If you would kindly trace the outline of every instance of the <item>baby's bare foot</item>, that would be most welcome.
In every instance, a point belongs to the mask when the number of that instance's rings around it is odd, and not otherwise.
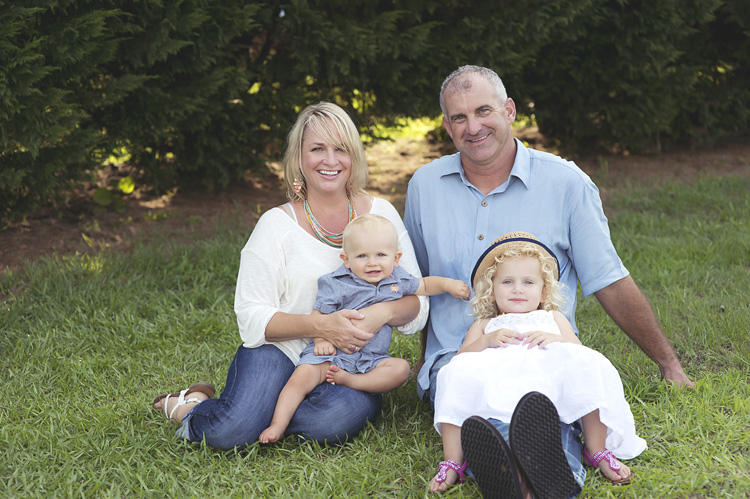
[[[285,428],[280,428],[280,425],[276,425],[272,424],[261,433],[259,437],[259,442],[265,444],[275,442],[279,440],[283,435]]]
[[[352,375],[345,370],[335,365],[331,364],[326,374],[326,382],[333,384],[338,384],[344,386],[348,386],[348,381]]]

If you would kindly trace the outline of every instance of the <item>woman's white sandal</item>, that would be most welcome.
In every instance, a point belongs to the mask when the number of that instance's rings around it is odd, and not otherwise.
[[[185,397],[190,394],[198,392],[207,395],[208,398],[213,398],[215,394],[215,388],[210,384],[203,382],[198,382],[191,385],[186,389],[179,392],[159,395],[153,401],[151,406],[155,408],[156,403],[163,400],[163,409],[166,416],[171,420],[174,413],[178,407],[189,403],[202,402],[202,400],[194,397],[186,399]],[[170,397],[175,397],[175,396],[179,397],[177,403],[170,413],[168,411],[168,402]]]

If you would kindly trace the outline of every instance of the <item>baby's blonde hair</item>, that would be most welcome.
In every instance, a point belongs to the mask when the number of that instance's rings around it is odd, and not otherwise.
[[[557,261],[537,244],[529,242],[514,243],[514,244],[494,256],[494,264],[489,266],[482,275],[478,276],[474,287],[474,297],[471,302],[474,316],[479,319],[492,318],[500,314],[494,295],[493,279],[497,271],[498,265],[512,259],[526,257],[535,258],[540,264],[542,277],[544,282],[542,300],[538,309],[547,310],[560,310],[563,304],[561,285],[556,279]]]
[[[353,232],[360,230],[369,232],[382,231],[386,232],[391,240],[394,250],[398,252],[398,233],[393,223],[386,218],[379,215],[369,214],[365,214],[356,218],[347,224],[342,234],[343,240],[342,250],[347,253],[347,241]]]

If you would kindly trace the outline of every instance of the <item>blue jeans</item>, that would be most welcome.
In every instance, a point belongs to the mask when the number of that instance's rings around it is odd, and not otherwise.
[[[562,445],[569,465],[576,481],[583,490],[586,472],[581,460],[583,445],[580,436],[582,432],[580,423],[577,421],[571,424],[561,423],[561,437]],[[455,356],[456,352],[449,352],[436,359],[430,370],[430,385],[428,390],[430,403],[433,410],[436,392],[438,371],[443,367],[449,363],[451,359]],[[499,430],[506,442],[509,442],[509,424],[493,418],[487,419]],[[574,497],[578,494],[576,494],[570,497]]]
[[[260,434],[270,423],[279,394],[295,369],[293,362],[282,352],[272,344],[250,349],[240,346],[228,370],[226,386],[218,399],[210,399],[196,405],[182,420],[182,425],[175,434],[191,441],[205,441],[213,447],[226,450],[251,444],[257,441]],[[368,421],[374,421],[381,412],[382,395],[366,393],[342,386],[323,383],[315,388],[300,405],[286,431],[286,435],[296,434],[305,439],[314,440],[322,444],[338,444],[352,440],[364,427]]]

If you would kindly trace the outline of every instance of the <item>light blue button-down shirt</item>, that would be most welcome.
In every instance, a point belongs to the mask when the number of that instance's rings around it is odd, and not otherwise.
[[[583,295],[587,296],[629,275],[612,244],[598,189],[588,176],[573,163],[551,154],[526,148],[520,141],[515,140],[517,148],[515,160],[509,179],[486,196],[466,179],[460,160],[460,153],[442,157],[418,169],[409,182],[404,222],[415,249],[417,259],[424,276],[433,275],[459,279],[471,285],[470,276],[476,261],[486,248],[505,232],[519,231],[531,233],[552,250],[559,259],[565,304],[563,312],[577,331],[574,318],[577,286],[580,280]],[[418,390],[420,397],[429,386],[429,369],[438,355],[459,348],[473,320],[469,303],[455,298],[448,293],[431,297],[426,350],[426,361],[418,376]]]

